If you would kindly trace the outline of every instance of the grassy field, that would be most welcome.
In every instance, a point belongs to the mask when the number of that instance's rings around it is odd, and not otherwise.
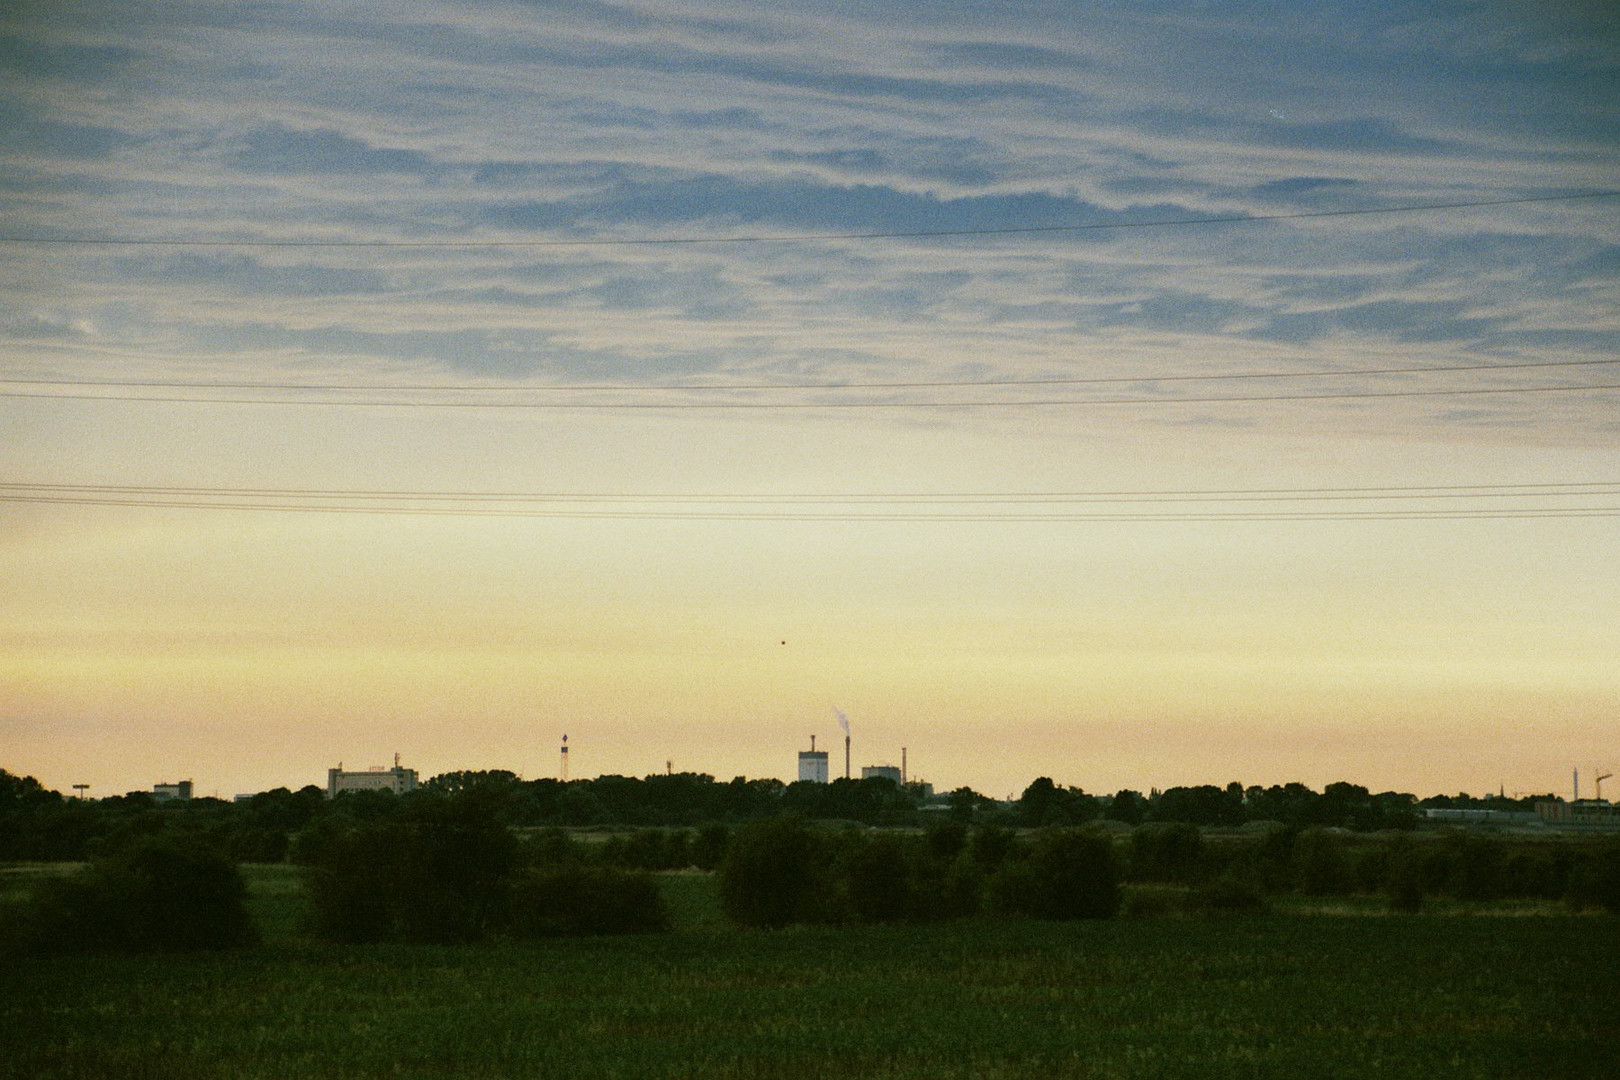
[[[28,960],[0,970],[0,1076],[33,1078],[464,1077],[808,1078],[1181,1077],[1611,1077],[1620,1023],[1612,998],[1616,924],[1608,917],[1521,913],[1521,917],[1284,913],[1258,917],[1130,919],[1075,924],[972,922],[936,926],[743,932],[719,923],[710,877],[675,874],[664,879],[680,929],[668,935],[457,948],[320,946],[297,938],[297,878],[283,867],[250,868],[254,914],[265,928],[266,946],[224,954]]]

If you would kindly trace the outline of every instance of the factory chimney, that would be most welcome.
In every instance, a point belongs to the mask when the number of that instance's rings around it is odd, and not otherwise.
[[[850,726],[846,715],[835,706],[833,710],[844,733],[845,751],[845,780],[851,779],[850,748]]]

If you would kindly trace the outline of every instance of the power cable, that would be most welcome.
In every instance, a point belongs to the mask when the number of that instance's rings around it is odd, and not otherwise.
[[[108,387],[113,388],[271,390],[309,392],[404,392],[504,393],[657,392],[703,393],[708,392],[834,390],[873,390],[1103,385],[1178,382],[1340,378],[1351,377],[1583,367],[1620,364],[1620,358],[1354,369],[1329,371],[1243,372],[1218,374],[1144,375],[1074,378],[868,382],[650,384],[552,384],[537,386],[499,386],[468,384],[364,384],[49,378],[37,377],[0,377],[0,384],[15,385]]]
[[[268,498],[486,502],[643,502],[789,504],[863,503],[1106,502],[1214,502],[1561,497],[1620,494],[1620,479],[1537,483],[1461,485],[1400,485],[1355,487],[1099,490],[1010,492],[719,493],[709,492],[659,493],[568,491],[521,492],[288,488],[244,488],[148,485],[74,484],[31,482],[0,482],[0,493],[135,497],[148,496],[245,499]]]
[[[1281,522],[1604,518],[1620,516],[1620,505],[1492,505],[1503,499],[1602,499],[1620,495],[1620,480],[1532,484],[1297,488],[1143,490],[1135,491],[797,494],[671,494],[667,493],[378,491],[293,488],[233,488],[0,482],[0,502],[150,509],[223,510],[316,514],[624,520],[884,523],[889,522]],[[1275,504],[1425,501],[1432,505],[1295,508]],[[1167,510],[1075,511],[1066,506],[1148,504],[1175,507]],[[1474,500],[1474,506],[1445,505],[1438,500]]]
[[[1620,505],[1582,508],[1455,510],[1293,512],[1289,511],[1248,512],[1079,514],[981,513],[774,513],[727,511],[642,511],[471,509],[432,507],[370,507],[257,503],[220,504],[179,501],[148,501],[0,496],[0,502],[158,509],[225,510],[317,514],[689,521],[831,522],[861,523],[912,522],[1195,522],[1302,521],[1493,520],[1620,517]]]
[[[1409,214],[1614,197],[1620,192],[1606,190],[1568,194],[1271,214],[1239,214],[1126,222],[1103,222],[1067,225],[990,227],[858,232],[567,240],[192,240],[128,237],[34,237],[14,235],[0,236],[0,244],[47,246],[153,246],[205,248],[335,248],[365,249],[388,248],[443,249],[537,248],[595,248],[625,246],[646,246],[771,244],[1051,234],[1201,226],[1384,215]]]
[[[1321,394],[1236,395],[1205,397],[1027,399],[1023,400],[915,401],[727,402],[570,402],[333,400],[329,401],[283,398],[242,398],[22,392],[0,390],[0,398],[55,400],[87,400],[138,403],[170,403],[333,407],[623,411],[746,410],[961,409],[1115,406],[1166,406],[1200,404],[1228,404],[1528,394],[1620,390],[1620,383],[1493,388],[1340,392]]]

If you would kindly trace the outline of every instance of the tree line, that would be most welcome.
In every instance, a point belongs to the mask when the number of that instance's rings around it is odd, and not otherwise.
[[[486,794],[502,824],[514,827],[693,827],[708,823],[740,824],[792,813],[809,820],[838,820],[872,826],[919,827],[934,821],[1032,828],[1112,821],[1128,825],[1159,823],[1236,827],[1265,821],[1296,828],[1333,827],[1363,832],[1414,828],[1426,807],[1525,810],[1551,795],[1516,799],[1460,795],[1423,798],[1396,792],[1373,793],[1361,785],[1334,782],[1320,792],[1298,783],[1262,787],[1237,784],[1176,787],[1144,794],[1130,789],[1100,796],[1038,777],[1012,802],[994,800],[965,787],[930,799],[919,785],[901,786],[886,778],[839,779],[826,784],[743,778],[722,782],[701,773],[654,774],[643,778],[609,776],[564,782],[552,779],[524,780],[505,770],[451,772],[432,777],[418,791],[398,797],[386,792],[351,792],[329,801],[320,787],[278,788],[232,802],[206,798],[164,803],[143,792],[98,799],[70,798],[0,768],[0,861],[77,861],[138,836],[174,830],[203,833],[239,862],[284,862],[297,835],[323,820],[363,820],[395,814],[403,807],[476,789]]]
[[[1620,909],[1620,844],[1605,838],[1526,839],[1477,831],[1356,833],[1344,828],[1277,824],[1212,831],[1184,821],[1067,821],[1081,796],[1038,780],[1015,806],[964,819],[938,814],[919,827],[871,827],[851,818],[814,822],[788,809],[740,821],[598,833],[554,825],[514,826],[521,788],[515,778],[460,775],[407,797],[367,793],[328,800],[316,789],[254,796],[241,818],[278,839],[279,858],[303,867],[312,937],[339,942],[464,942],[666,930],[671,920],[654,872],[692,868],[716,873],[724,914],[739,926],[921,922],[968,918],[1107,918],[1119,913],[1264,911],[1276,895],[1384,895],[1390,911],[1420,911],[1428,899],[1562,899],[1575,908]],[[136,808],[124,799],[98,808],[121,826],[87,841],[88,867],[48,877],[14,911],[8,946],[48,950],[142,950],[241,946],[256,938],[238,868],[246,831],[224,827],[211,807]],[[14,840],[30,809],[65,809],[38,785],[9,778],[2,815]],[[867,783],[844,790],[894,801],[898,788]]]

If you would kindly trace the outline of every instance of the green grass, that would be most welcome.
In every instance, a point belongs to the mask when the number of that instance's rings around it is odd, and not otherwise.
[[[295,939],[303,933],[307,904],[302,868],[283,864],[243,864],[239,868],[248,890],[247,906],[265,941],[282,941]]]
[[[1271,1077],[1595,1077],[1612,1075],[1617,1016],[1602,997],[1612,977],[1614,920],[1559,914],[1490,919],[1451,914],[1129,919],[1075,924],[971,922],[933,926],[743,932],[720,924],[712,877],[688,874],[663,877],[679,929],[663,935],[456,948],[324,946],[297,938],[297,872],[256,866],[246,872],[268,944],[224,954],[14,960],[0,968],[0,1077],[60,1078],[535,1077],[627,1078],[992,1077],[1203,1078]]]
[[[678,931],[716,931],[730,928],[721,909],[717,877],[711,874],[696,872],[679,872],[658,875],[661,890],[670,911],[672,927]]]
[[[67,875],[78,872],[84,865],[80,863],[0,863],[0,903],[20,903],[26,900],[35,885],[41,878]]]

